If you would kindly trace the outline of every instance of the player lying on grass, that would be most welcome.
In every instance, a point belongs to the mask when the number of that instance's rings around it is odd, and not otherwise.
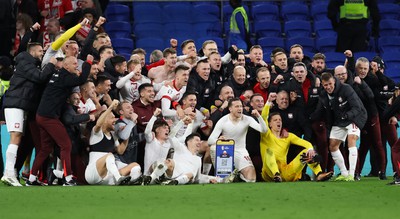
[[[128,139],[121,142],[119,142],[117,137],[114,132],[114,127],[116,119],[114,115],[111,111],[118,106],[118,100],[114,100],[105,112],[100,116],[92,130],[89,142],[90,145],[89,162],[85,172],[85,179],[90,184],[115,185],[136,184],[138,180],[141,180],[141,167],[136,163],[126,164],[115,160],[113,153],[114,151],[122,155],[126,149],[128,143]]]
[[[154,163],[152,172],[150,176],[144,176],[144,184],[153,184],[157,183],[173,185],[181,184],[196,183],[217,183],[218,178],[206,175],[201,174],[201,159],[198,155],[199,150],[202,142],[199,134],[195,133],[187,136],[185,140],[185,144],[183,144],[175,137],[171,137],[172,146],[173,146],[175,150],[174,154],[173,159],[166,159],[165,161],[159,162]],[[186,116],[183,120],[183,122],[188,123],[192,122],[189,116]]]
[[[306,164],[307,164],[316,176],[316,181],[324,181],[330,179],[333,173],[331,172],[323,173],[319,163],[316,161],[318,156],[315,152],[311,143],[298,137],[290,132],[287,137],[281,136],[282,126],[282,119],[278,112],[269,114],[269,110],[272,103],[276,98],[276,93],[270,93],[267,101],[262,112],[262,116],[268,127],[268,131],[261,134],[261,140],[260,147],[263,163],[262,172],[262,176],[265,181],[273,181],[277,182],[288,181],[296,181],[300,179],[302,175],[302,171]],[[297,145],[305,148],[288,164],[286,158],[291,145]]]

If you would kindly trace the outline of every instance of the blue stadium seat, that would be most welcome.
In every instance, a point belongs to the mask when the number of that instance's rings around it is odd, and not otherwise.
[[[287,1],[283,0],[279,0],[275,2],[279,2],[283,7],[283,5],[296,4],[302,4],[306,5],[307,4],[307,0],[285,0]]]
[[[218,1],[193,1],[192,3],[194,6],[199,5],[215,5],[217,6],[221,3]]]
[[[271,51],[277,47],[280,47],[284,49],[286,48],[285,45],[284,39],[279,37],[263,37],[258,39],[258,44],[262,47],[264,55],[265,54],[271,54]]]
[[[352,55],[356,58],[355,59],[362,57],[364,57],[368,59],[369,60],[370,60],[377,55],[375,52],[371,52],[365,51],[367,52],[357,52]]]
[[[113,38],[112,40],[112,44],[113,48],[116,52],[118,54],[122,53],[126,53],[130,54],[134,48],[134,43],[132,39],[126,38]]]
[[[225,44],[223,39],[219,37],[200,37],[195,40],[195,44],[198,52],[202,47],[202,45],[205,41],[210,40],[214,40],[217,44],[218,50],[222,57],[225,53]]]
[[[311,24],[309,23],[311,22],[298,20],[299,21],[289,21],[285,22],[284,28],[286,36],[287,37],[289,38],[294,37],[310,37],[311,35]]]
[[[104,13],[107,20],[107,22],[114,21],[125,21],[129,22],[130,20],[130,10],[128,6],[120,4],[112,4],[108,5]]]
[[[326,56],[326,64],[327,68],[334,68],[339,65],[344,65],[345,59],[346,59],[343,53],[333,52],[327,52],[323,54]]]
[[[330,52],[335,52],[336,48],[336,37],[322,37],[324,38],[320,38],[316,39],[316,48],[319,52],[323,53]]]
[[[189,3],[191,2],[168,2],[163,8],[164,13],[167,21],[170,22],[192,22],[193,20],[193,15],[192,17],[193,10],[193,6]]]
[[[383,73],[397,83],[400,83],[400,68],[388,68],[384,70],[386,71]]]
[[[126,58],[125,59],[128,61],[129,59],[130,61],[131,53],[117,53],[117,54],[122,56]]]
[[[259,5],[264,5],[265,7],[269,7],[271,5],[278,5],[279,3],[275,1],[251,1],[250,4],[251,2],[251,7],[253,7]]]
[[[293,3],[281,5],[281,15],[282,19],[286,21],[303,20],[309,20],[309,12],[307,4],[294,2]]]
[[[161,22],[165,21],[164,14],[162,8],[157,4],[148,4],[150,5],[142,4],[137,4],[139,5],[135,5],[133,9],[133,13],[134,23],[138,23],[155,22]]]
[[[337,36],[337,33],[334,31],[330,20],[322,20],[314,22],[314,30],[317,38],[327,37],[336,36]]]
[[[390,19],[380,20],[380,32],[379,30],[380,36],[400,36],[400,21],[398,20]]]
[[[289,51],[290,51],[290,47],[295,44],[300,44],[303,48],[303,52],[315,52],[315,43],[313,38],[309,37],[293,37],[295,38],[291,38],[287,39],[286,46],[287,46],[286,50]]]
[[[379,51],[382,53],[391,52],[399,52],[400,50],[400,37],[392,36],[389,36],[385,37],[380,37],[378,40]]]
[[[399,19],[400,11],[400,5],[391,3],[379,3],[378,6],[381,17],[381,19]]]
[[[270,4],[268,5],[263,4],[260,4],[252,6],[251,10],[251,14],[254,21],[273,20],[279,20],[279,9],[277,5]]]
[[[220,10],[218,6],[217,5],[203,4],[193,5],[194,22],[212,22],[219,21],[220,19]]]
[[[209,36],[221,37],[222,35],[222,29],[219,21],[215,21],[217,22],[209,22],[195,23],[193,26],[193,32],[194,32],[196,36],[200,37]]]
[[[110,38],[130,38],[131,36],[131,26],[129,22],[119,21],[115,21],[111,22],[106,22],[104,26],[104,27]]]
[[[135,36],[135,37],[140,38],[150,37],[157,36],[164,36],[164,25],[161,23],[157,23],[159,22],[155,23],[137,23],[133,25],[133,32]]]
[[[314,21],[327,20],[327,11],[328,3],[326,2],[323,2],[319,3],[311,5],[311,9],[310,11],[311,17],[312,17]]]
[[[136,41],[136,48],[141,48],[145,50],[147,54],[146,55],[146,60],[149,60],[150,54],[150,53],[156,49],[163,51],[166,48],[165,43],[163,38],[157,37],[150,37],[146,38],[138,39]]]
[[[263,20],[259,21],[255,20],[254,23],[254,31],[259,39],[259,37],[280,37],[282,34],[281,25],[279,21],[269,21]]]
[[[396,68],[400,68],[400,51],[393,51],[391,52],[386,52],[382,54],[382,58],[384,61],[387,69]]]
[[[167,22],[169,23],[165,23],[164,27],[165,37],[170,38],[184,38],[188,39],[190,38],[194,38],[195,35],[193,31],[193,26],[191,23],[181,22]]]

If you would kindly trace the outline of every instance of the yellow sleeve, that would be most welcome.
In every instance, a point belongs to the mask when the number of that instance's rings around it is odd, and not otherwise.
[[[267,103],[269,102],[267,102],[264,107],[262,111],[262,114],[261,115],[265,122],[268,128],[268,119],[270,107],[271,106]]]
[[[312,144],[309,142],[291,133],[289,133],[290,144],[291,144],[297,145],[303,147],[307,149],[309,149],[313,148]]]
[[[67,41],[81,28],[81,24],[80,23],[69,29],[63,34],[54,42],[53,42],[51,46],[53,50],[57,50]]]

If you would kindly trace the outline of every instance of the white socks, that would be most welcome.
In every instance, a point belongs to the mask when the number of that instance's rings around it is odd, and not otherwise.
[[[166,172],[167,168],[167,166],[162,162],[157,162],[157,163],[154,168],[152,173],[151,174],[151,179],[152,177],[151,183],[152,183]]]
[[[357,147],[350,147],[348,148],[349,152],[349,175],[354,176],[357,163],[358,151]]]
[[[54,169],[53,172],[56,177],[61,179],[62,177],[63,179],[63,171]]]
[[[336,150],[338,151],[331,152],[332,157],[336,165],[339,167],[342,176],[347,177],[349,174],[347,168],[346,168],[343,156],[340,151],[341,150]]]
[[[130,172],[131,180],[132,181],[136,180],[137,178],[141,176],[141,168],[138,164],[138,166],[133,167]]]
[[[17,177],[15,175],[15,169],[14,171],[15,166],[17,153],[18,147],[18,145],[13,144],[9,144],[7,149],[6,152],[6,160],[5,169],[5,173],[4,175]]]
[[[246,182],[256,182],[255,178],[254,180],[252,180],[246,179],[240,172],[240,175],[239,175],[242,180]]]
[[[115,159],[113,155],[109,155],[108,157],[107,155],[106,162],[106,166],[107,170],[111,172],[113,175],[116,181],[117,180],[121,177],[121,176],[115,162]]]
[[[189,179],[187,175],[181,175],[183,176],[179,176],[179,177],[175,179],[179,182],[177,183],[181,185],[183,184],[187,184],[189,181]]]

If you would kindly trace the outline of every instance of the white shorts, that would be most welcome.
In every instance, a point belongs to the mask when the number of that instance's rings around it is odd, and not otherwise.
[[[251,166],[255,167],[254,166],[247,150],[245,149],[243,150],[235,150],[234,153],[234,164],[235,168],[239,170],[240,171],[247,167]]]
[[[114,176],[108,171],[106,176],[103,178],[100,176],[97,170],[96,164],[98,159],[109,153],[97,152],[90,152],[89,157],[89,163],[85,171],[85,178],[88,183],[89,184],[96,185],[94,184],[101,185],[115,185],[116,183]]]
[[[6,108],[4,109],[5,119],[6,123],[8,132],[18,132],[23,133],[24,131],[24,125],[26,120],[27,114],[24,110],[17,108]]]
[[[344,142],[346,139],[348,135],[355,135],[358,137],[360,137],[360,129],[353,123],[345,127],[343,127],[333,126],[330,133],[330,139],[336,139],[340,140]]]

